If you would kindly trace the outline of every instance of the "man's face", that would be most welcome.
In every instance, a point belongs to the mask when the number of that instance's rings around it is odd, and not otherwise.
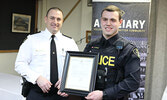
[[[101,22],[101,26],[103,34],[103,36],[107,39],[111,38],[112,37],[118,33],[119,28],[120,24],[121,26],[122,20],[123,19],[119,20],[119,13],[115,11],[113,12],[105,11],[102,13]]]
[[[61,11],[52,9],[52,10],[49,11],[48,16],[45,17],[45,21],[47,29],[53,34],[55,34],[61,29],[63,21],[63,15]]]

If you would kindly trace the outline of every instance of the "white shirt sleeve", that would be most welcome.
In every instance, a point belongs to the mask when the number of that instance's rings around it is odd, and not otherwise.
[[[71,51],[79,51],[78,47],[74,40],[72,38],[71,41],[72,42],[71,45],[73,47],[70,47]]]
[[[32,42],[30,37],[29,35],[27,40],[25,40],[25,41],[20,47],[16,60],[15,65],[15,70],[20,74],[22,75],[20,76],[23,76],[30,82],[34,84],[35,84],[37,79],[40,75],[32,70],[30,68],[29,64],[31,63],[32,51],[31,49],[33,48],[31,48],[32,44],[31,46]]]
[[[166,87],[161,100],[167,100],[167,87]]]

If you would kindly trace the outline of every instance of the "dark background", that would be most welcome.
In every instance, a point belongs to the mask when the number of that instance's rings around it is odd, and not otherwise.
[[[0,13],[0,50],[18,50],[20,45],[27,36],[27,35],[32,34],[35,32],[35,20],[36,4],[36,0],[12,0],[10,1],[6,0],[1,2],[0,11],[1,15]],[[22,33],[12,32],[12,15],[13,13],[29,15],[31,15],[31,20],[30,33]]]

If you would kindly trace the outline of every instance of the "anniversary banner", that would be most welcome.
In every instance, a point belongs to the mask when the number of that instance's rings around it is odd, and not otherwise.
[[[140,88],[136,91],[130,94],[129,100],[144,100],[144,95],[145,87],[144,89],[145,81],[146,64],[147,52],[147,44],[149,19],[150,5],[151,1],[149,0],[93,0],[93,6],[92,25],[92,31],[91,40],[93,40],[100,36],[101,36],[102,32],[101,30],[100,21],[101,13],[102,9],[111,4],[117,6],[122,10],[122,14],[123,22],[121,26],[120,27],[118,35],[119,34],[123,36],[123,37],[127,39],[131,42],[136,45],[139,50],[140,55],[140,59],[141,75]]]

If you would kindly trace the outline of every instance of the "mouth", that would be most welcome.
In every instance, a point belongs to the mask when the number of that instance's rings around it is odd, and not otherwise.
[[[114,28],[109,27],[105,27],[106,32],[107,31],[110,31]]]
[[[54,28],[58,28],[56,26],[52,26]]]
[[[55,28],[59,26],[55,24],[51,24],[52,27]]]

